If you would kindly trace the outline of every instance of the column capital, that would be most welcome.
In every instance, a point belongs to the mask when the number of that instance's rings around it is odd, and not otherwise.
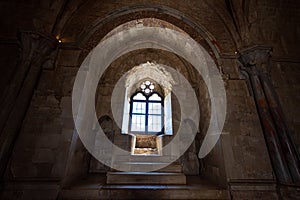
[[[268,46],[261,45],[258,45],[254,46],[241,50],[240,53],[239,61],[243,64],[243,68],[248,71],[251,70],[252,72],[263,73],[268,73],[269,71],[270,66],[269,64],[270,58],[272,55],[272,47]]]
[[[42,58],[47,57],[49,53],[56,49],[57,45],[58,47],[58,42],[55,37],[51,36],[45,35],[41,33],[33,31],[19,31],[18,36],[20,44],[20,50],[21,55],[20,59],[21,64],[25,64],[23,63],[27,61],[26,60],[31,62],[32,61],[37,59],[39,60]]]

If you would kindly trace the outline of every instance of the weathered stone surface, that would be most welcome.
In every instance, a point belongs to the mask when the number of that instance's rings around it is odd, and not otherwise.
[[[34,163],[53,163],[55,160],[55,153],[57,153],[50,149],[37,149],[37,150],[33,156],[32,161]]]
[[[258,182],[252,181],[246,182],[242,181],[238,182],[232,182],[229,184],[230,190],[230,194],[232,198],[237,200],[242,199],[256,200],[257,199],[264,199],[262,200],[272,199],[277,200],[275,199],[280,199],[277,194],[276,188],[274,182],[262,179]]]
[[[273,192],[267,191],[235,191],[231,193],[232,195],[232,199],[234,200],[234,199],[238,200],[242,199],[264,200],[275,199],[273,200],[279,199],[276,193],[277,192],[271,191]]]
[[[300,188],[298,187],[282,186],[280,186],[279,190],[284,200],[287,200],[300,199]]]
[[[21,70],[16,67],[18,63],[19,44],[16,37],[18,30],[35,30],[42,34],[51,35],[61,41],[60,45],[54,53],[45,57],[46,63],[40,63],[42,71],[34,88],[34,93],[21,125],[13,128],[18,130],[18,136],[11,155],[1,155],[10,159],[3,182],[7,185],[0,199],[57,199],[59,189],[51,186],[42,187],[36,180],[42,180],[46,185],[55,179],[60,181],[54,184],[63,188],[68,179],[73,184],[86,176],[88,172],[97,173],[105,173],[111,169],[91,157],[76,135],[72,111],[72,90],[78,68],[85,57],[104,37],[107,33],[119,26],[115,33],[129,28],[137,24],[172,29],[185,32],[201,44],[217,64],[225,83],[227,99],[227,115],[221,139],[207,157],[199,160],[197,155],[210,122],[211,109],[209,92],[201,76],[196,72],[188,61],[170,52],[156,49],[142,49],[129,52],[113,61],[100,79],[95,104],[97,117],[106,116],[113,119],[111,108],[111,95],[116,83],[123,74],[133,67],[149,61],[173,67],[189,81],[194,89],[199,102],[200,112],[199,128],[195,142],[181,158],[181,163],[185,174],[202,174],[201,179],[208,179],[225,188],[233,182],[246,183],[229,187],[231,199],[279,199],[273,186],[259,182],[276,180],[270,162],[270,158],[253,95],[245,74],[241,74],[237,60],[242,48],[260,44],[267,44],[273,47],[273,57],[271,58],[270,77],[277,94],[295,146],[300,153],[300,116],[299,111],[300,92],[299,43],[300,5],[298,1],[248,1],[190,0],[186,1],[158,0],[143,1],[139,0],[110,1],[106,0],[100,2],[79,0],[69,1],[60,1],[22,2],[0,1],[1,28],[0,33],[0,60],[1,66],[0,91],[4,91],[11,85],[23,83],[22,77],[13,83],[12,77]],[[153,197],[174,197],[178,194],[183,199],[200,197],[210,199],[214,196],[223,199],[229,198],[227,190],[197,190],[190,194],[190,189],[167,191],[161,190],[157,191],[151,190]],[[105,190],[76,190],[64,191],[67,197],[99,198],[100,193],[109,197],[125,197],[128,191],[112,188]],[[131,151],[131,136],[120,135],[120,127],[113,123],[103,123],[102,126],[110,140],[123,149]],[[176,134],[181,122],[181,109],[176,97],[172,96],[173,130]],[[283,199],[299,199],[299,189],[295,186],[278,187]],[[96,154],[106,156],[112,148],[101,146],[101,142],[95,142],[95,149],[102,149]],[[31,48],[33,54],[40,55],[44,49],[42,45]],[[163,138],[163,145],[168,144],[173,138]],[[29,180],[32,185],[21,181],[17,186],[16,180]],[[138,195],[150,194],[149,191],[137,191]],[[6,98],[3,92],[0,99],[0,103]],[[6,112],[8,107],[4,105],[1,109]],[[118,109],[117,114],[122,115],[123,111]],[[131,187],[129,196],[134,197]],[[23,59],[27,62],[30,54]],[[18,94],[18,89],[11,92]]]
[[[59,65],[69,67],[74,67],[78,65],[78,59],[81,52],[79,51],[81,50],[69,50],[61,49],[58,54],[57,61],[57,65]]]

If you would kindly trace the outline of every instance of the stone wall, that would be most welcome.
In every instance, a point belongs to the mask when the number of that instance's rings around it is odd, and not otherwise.
[[[232,199],[277,199],[276,189],[273,184],[275,180],[264,137],[252,92],[247,82],[239,72],[236,59],[232,58],[222,58],[222,64],[224,71],[228,78],[225,82],[227,94],[227,116],[221,140],[222,155],[224,159],[228,185],[231,193]]]
[[[74,130],[73,120],[71,108],[71,93],[74,79],[78,69],[77,67],[76,54],[78,58],[78,51],[74,50],[69,50],[59,49],[55,66],[52,70],[43,70],[40,80],[35,92],[23,123],[22,129],[15,146],[10,163],[10,167],[8,171],[14,179],[34,178],[35,179],[53,179],[58,180],[64,175],[64,171],[68,154],[69,146]]]
[[[2,75],[0,81],[0,91],[4,91],[4,90],[8,89],[7,86],[12,78],[17,66],[17,61],[16,56],[19,50],[18,43],[17,39],[15,38],[9,41],[1,41],[0,39],[0,49],[1,55],[0,62],[3,69],[2,70]]]
[[[299,100],[299,45],[300,5],[298,0],[282,1],[267,0],[257,1],[241,1],[197,0],[180,1],[166,0],[162,1],[152,0],[147,2],[140,0],[130,0],[114,2],[109,0],[99,2],[82,0],[68,1],[53,1],[31,2],[4,1],[0,2],[0,13],[1,21],[0,40],[1,66],[0,91],[5,91],[10,85],[14,85],[11,80],[17,70],[20,52],[20,42],[17,37],[19,31],[32,30],[61,40],[62,44],[53,55],[54,61],[45,63],[37,85],[21,127],[17,127],[19,131],[17,140],[13,141],[14,147],[10,159],[5,176],[7,193],[3,196],[8,198],[45,197],[45,193],[53,200],[57,194],[59,184],[64,178],[75,174],[67,174],[69,167],[73,165],[72,159],[78,143],[74,129],[71,104],[71,96],[73,84],[79,66],[87,53],[111,30],[121,24],[130,20],[152,17],[167,21],[172,25],[167,27],[177,26],[203,45],[218,65],[226,84],[228,113],[221,139],[213,150],[202,162],[201,171],[204,176],[224,186],[229,185],[232,199],[276,199],[274,183],[274,176],[254,100],[245,80],[239,73],[236,54],[245,47],[264,43],[273,47],[271,78],[281,103],[285,118],[292,134],[293,139],[300,152],[300,121],[298,104]],[[117,79],[129,68],[147,61],[155,61],[169,66],[173,66],[188,78],[198,94],[201,111],[200,129],[195,147],[197,153],[209,121],[210,111],[209,99],[205,87],[194,74],[188,63],[175,55],[160,50],[132,51],[111,64],[111,71],[106,74],[98,92],[99,96],[96,103],[98,117],[106,115],[112,117],[111,111],[102,104],[110,105],[110,94]],[[81,146],[80,155],[76,161],[78,171],[86,173],[88,160],[86,150]],[[280,191],[285,199],[295,199],[300,195],[296,187],[282,187]],[[44,181],[47,192],[39,192],[38,183],[14,185],[14,181],[28,181]],[[174,123],[178,123],[179,114],[175,112]],[[157,23],[156,26],[165,27],[165,24]],[[1,94],[1,100],[5,98]]]

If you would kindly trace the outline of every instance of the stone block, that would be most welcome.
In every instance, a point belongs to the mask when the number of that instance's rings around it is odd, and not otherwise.
[[[282,196],[282,199],[285,200],[296,200],[300,199],[300,188],[298,187],[282,186],[280,186],[279,189]]]
[[[36,177],[37,177],[45,178],[43,177],[55,178],[53,177],[51,172],[53,167],[53,163],[36,163],[35,166],[37,170],[37,174]]]
[[[49,134],[47,135],[42,135],[36,136],[37,138],[36,143],[36,147],[41,148],[49,148],[54,149],[58,148],[60,139],[61,139],[61,134]]]
[[[63,129],[61,135],[63,136],[61,136],[63,141],[59,141],[65,143],[69,143],[71,142],[74,131],[74,127],[73,129]]]
[[[60,106],[62,110],[62,112],[61,116],[64,117],[73,117],[72,112],[72,98],[68,96],[67,97],[65,96],[63,97],[62,97],[60,102]]]
[[[267,191],[233,191],[232,193],[231,191],[232,199],[233,200],[242,200],[240,199],[247,200],[270,200],[270,199],[274,200],[278,200],[279,199],[275,191],[271,192]]]
[[[25,163],[20,163],[11,165],[10,170],[11,173],[13,177],[17,178],[21,178],[36,177],[38,173],[36,166],[29,162]]]
[[[58,54],[57,61],[57,65],[67,66],[69,67],[73,67],[78,65],[78,59],[81,52],[80,50],[74,50],[64,49],[60,49]]]
[[[55,134],[56,134],[56,135],[61,133],[62,127],[63,126],[59,123],[60,124],[54,123],[48,122],[50,123],[46,124],[44,122],[42,132],[40,134],[46,135]]]
[[[54,150],[50,149],[36,149],[36,151],[32,158],[32,162],[35,163],[54,163],[56,156],[56,152]]]

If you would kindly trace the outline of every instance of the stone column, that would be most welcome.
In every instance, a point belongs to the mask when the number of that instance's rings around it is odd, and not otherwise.
[[[293,145],[287,125],[284,119],[280,104],[274,88],[270,80],[270,64],[271,48],[264,46],[255,46],[241,52],[240,60],[242,64],[241,70],[245,71],[248,75],[252,90],[263,129],[265,138],[271,159],[274,171],[276,175],[277,179],[280,183],[288,183],[299,182],[300,178],[299,167],[299,158],[295,146]]]
[[[17,67],[13,78],[5,90],[1,99],[0,126],[0,180],[4,173],[17,136],[21,128],[22,123],[32,98],[32,96],[40,75],[43,63],[57,47],[57,42],[55,38],[50,38],[35,32],[20,32],[19,36],[20,48],[20,53]]]

